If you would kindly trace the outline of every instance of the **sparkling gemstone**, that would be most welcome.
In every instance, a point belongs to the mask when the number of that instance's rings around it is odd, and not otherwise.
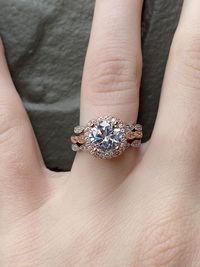
[[[131,146],[135,148],[139,148],[141,145],[141,140],[134,140],[131,145]]]
[[[135,125],[131,123],[129,123],[128,125],[127,123],[127,128],[129,131],[133,131],[135,127]]]
[[[80,147],[78,145],[74,144],[72,144],[72,149],[75,153],[76,152],[80,150]]]
[[[135,125],[135,130],[140,131],[142,131],[142,125],[138,124]]]
[[[76,126],[74,129],[74,133],[77,134],[79,134],[83,132],[84,131],[84,127],[80,126]]]
[[[109,119],[101,119],[103,120],[98,120],[94,126],[89,130],[89,139],[91,144],[95,145],[95,147],[99,150],[103,152],[113,151],[118,149],[119,148],[119,144],[123,141],[124,135],[124,134],[118,124],[117,124],[113,121]]]

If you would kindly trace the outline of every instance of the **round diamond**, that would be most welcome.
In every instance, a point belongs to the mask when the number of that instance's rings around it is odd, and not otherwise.
[[[138,131],[142,131],[142,125],[138,124],[135,125],[135,130]]]
[[[77,134],[79,134],[83,132],[84,131],[84,127],[80,126],[76,126],[74,129],[74,133]]]
[[[135,125],[131,123],[127,124],[126,126],[129,131],[133,131],[135,127]]]
[[[106,119],[97,120],[95,124],[90,128],[89,133],[89,139],[90,143],[98,149],[98,151],[104,152],[105,154],[109,152],[113,152],[117,149],[118,149],[120,145],[124,138],[124,133],[123,133],[120,125],[109,118],[104,118]]]
[[[72,144],[72,149],[75,153],[76,152],[80,150],[80,147],[76,144]]]
[[[135,148],[139,148],[141,144],[141,140],[134,140],[131,145],[131,146]]]

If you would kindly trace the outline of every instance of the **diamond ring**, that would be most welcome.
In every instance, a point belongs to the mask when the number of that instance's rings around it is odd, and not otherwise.
[[[126,149],[130,147],[139,148],[141,144],[141,140],[143,136],[142,127],[140,124],[135,124],[131,123],[127,124],[123,123],[121,120],[111,116],[105,116],[89,121],[86,127],[80,126],[76,126],[74,129],[74,133],[71,137],[72,146],[72,150],[76,152],[79,151],[87,151],[91,154],[98,158],[103,159],[110,159],[121,155]]]

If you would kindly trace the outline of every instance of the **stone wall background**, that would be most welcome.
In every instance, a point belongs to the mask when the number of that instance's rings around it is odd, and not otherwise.
[[[7,57],[14,82],[27,110],[31,120],[47,166],[51,169],[61,171],[70,169],[74,155],[70,148],[69,137],[78,121],[79,117],[79,97],[82,72],[87,45],[89,37],[95,0],[0,0],[0,33],[4,41]],[[183,0],[145,0],[142,23],[143,53],[144,59],[143,76],[141,86],[141,99],[139,117],[139,122],[144,125],[145,139],[149,139],[152,131],[157,112],[162,82],[168,54],[173,35],[177,25]]]

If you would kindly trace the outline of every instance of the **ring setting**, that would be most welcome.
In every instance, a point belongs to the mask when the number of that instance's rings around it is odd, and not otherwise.
[[[72,148],[73,151],[87,151],[91,154],[98,158],[103,159],[109,159],[117,157],[121,155],[126,149],[130,147],[139,148],[141,144],[141,140],[143,136],[142,127],[140,124],[135,124],[131,123],[127,124],[123,123],[120,119],[110,116],[106,116],[102,117],[98,117],[97,119],[92,120],[87,123],[86,127],[80,126],[76,126],[74,129],[74,134],[71,136]]]

